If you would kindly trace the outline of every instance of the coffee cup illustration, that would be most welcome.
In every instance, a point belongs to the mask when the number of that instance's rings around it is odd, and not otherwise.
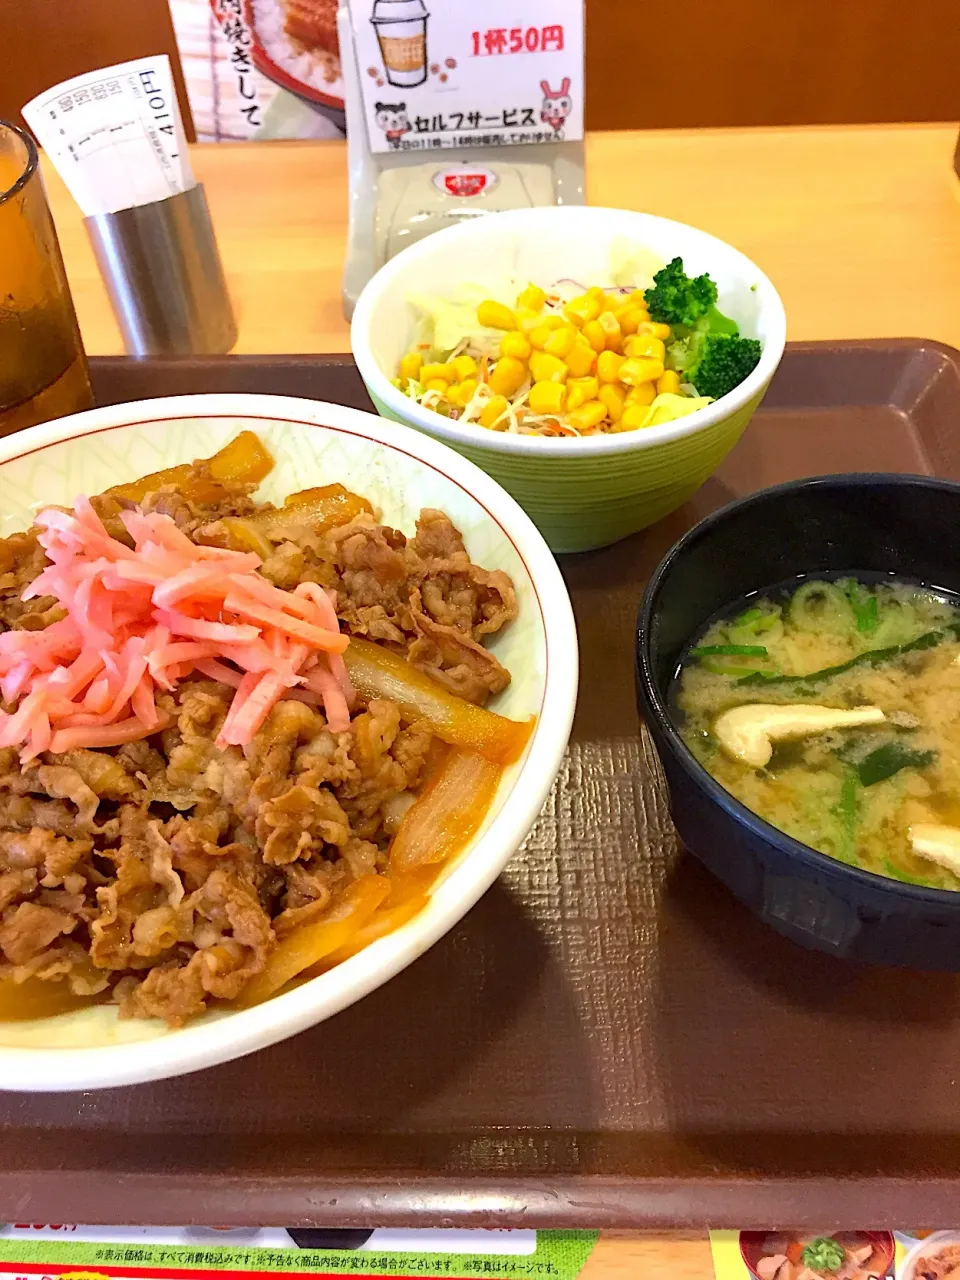
[[[392,85],[400,87],[413,87],[426,81],[428,67],[426,37],[428,12],[422,0],[374,0],[371,21],[375,28],[383,60],[387,80]]]

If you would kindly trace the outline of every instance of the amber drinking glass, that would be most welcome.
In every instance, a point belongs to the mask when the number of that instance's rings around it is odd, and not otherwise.
[[[54,226],[39,173],[37,148],[32,138],[21,128],[0,119],[0,435],[92,407],[93,401],[84,351]]]

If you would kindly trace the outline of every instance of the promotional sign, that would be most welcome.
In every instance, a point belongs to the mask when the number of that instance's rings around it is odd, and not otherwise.
[[[377,153],[580,140],[583,135],[584,75],[584,19],[580,0],[543,0],[539,3],[493,0],[480,7],[447,0],[348,0],[371,150]]]
[[[336,27],[337,0],[168,0],[198,142],[342,137],[345,129],[343,114],[343,81]]]

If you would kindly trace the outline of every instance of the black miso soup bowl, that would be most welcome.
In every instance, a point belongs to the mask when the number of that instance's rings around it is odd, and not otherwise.
[[[657,747],[669,787],[671,814],[682,841],[741,901],[778,932],[810,948],[867,962],[936,970],[960,970],[960,893],[910,885],[842,864],[784,834],[747,809],[712,778],[685,747],[669,712],[668,691],[683,649],[711,617],[749,593],[797,576],[833,572],[893,574],[960,593],[960,484],[909,475],[853,474],[813,478],[766,489],[729,505],[699,523],[672,547],[650,580],[639,612],[636,663],[638,704]]]

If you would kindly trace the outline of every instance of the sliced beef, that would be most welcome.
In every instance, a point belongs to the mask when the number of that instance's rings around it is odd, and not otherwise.
[[[43,951],[62,935],[70,933],[77,925],[76,917],[53,907],[43,906],[30,902],[24,902],[5,912],[0,927],[0,948],[9,962],[15,965],[24,964]]]
[[[158,1017],[177,1027],[203,1011],[211,1000],[233,1000],[264,966],[277,941],[327,911],[353,879],[386,871],[389,839],[422,782],[438,742],[426,724],[404,724],[398,706],[388,700],[359,701],[349,731],[333,734],[318,708],[290,697],[273,708],[251,745],[220,750],[214,744],[233,697],[233,688],[196,676],[157,700],[172,723],[148,741],[41,757],[23,768],[14,749],[0,748],[0,976],[66,982],[78,996],[110,990],[122,1016]],[[443,512],[424,510],[411,539],[368,514],[323,532],[291,527],[264,545],[263,574],[285,590],[307,580],[328,589],[344,629],[400,652],[447,688],[478,704],[505,688],[510,676],[480,642],[516,617],[516,596],[507,575],[472,564],[459,533]],[[217,483],[201,465],[190,476],[190,499],[171,486],[159,488],[141,503],[143,510],[167,513],[188,535],[219,544],[231,527],[225,517],[247,518],[257,511],[248,486]],[[34,531],[0,541],[0,628],[42,628],[63,614],[52,598],[23,602],[20,594],[47,563]],[[129,501],[105,494],[92,502],[112,535],[132,546],[119,516]]]

